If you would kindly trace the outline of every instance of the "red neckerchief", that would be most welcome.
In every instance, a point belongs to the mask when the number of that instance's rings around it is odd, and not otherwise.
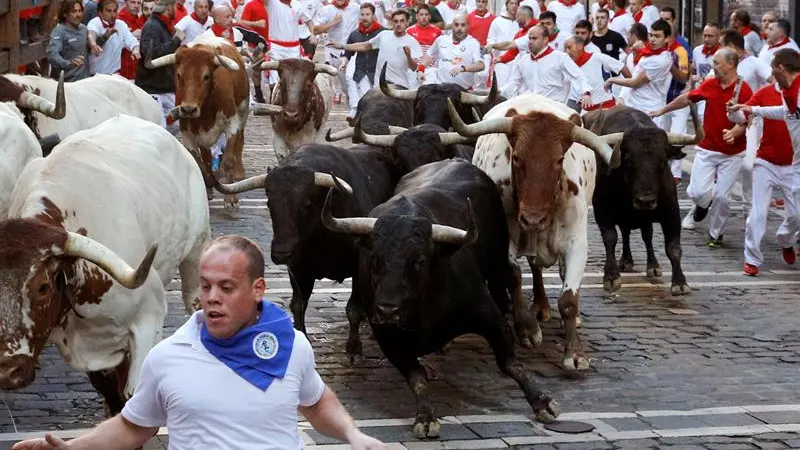
[[[346,9],[349,5],[349,0],[345,0],[343,4],[341,5],[336,5],[335,1],[333,4],[336,8],[342,10]]]
[[[766,41],[767,40],[767,36],[765,32],[766,31],[762,31],[758,34],[760,34],[761,39]]]
[[[710,49],[705,46],[702,47],[702,54],[707,57],[713,55],[720,47],[719,43],[717,45],[711,48]]]
[[[194,11],[190,15],[190,17],[198,23],[204,26],[207,21],[207,18],[205,21],[201,21]]]
[[[359,21],[358,27],[358,31],[363,35],[367,35],[381,28],[381,24],[377,21],[373,21],[370,25],[369,27],[364,27],[362,23],[360,22]]]
[[[547,7],[546,3],[542,3],[541,8],[541,10],[542,12],[547,11]]]
[[[454,7],[449,0],[446,4],[451,10],[455,11],[459,9],[460,5],[460,3],[456,2],[456,6]]]
[[[218,37],[225,38],[232,42],[234,41],[233,37],[233,33],[232,29],[228,29],[221,26],[215,23],[211,27],[212,32]]]
[[[533,18],[528,22],[516,33],[514,40],[515,38],[524,36],[530,29],[532,27],[538,24],[539,22],[537,19]]]
[[[557,38],[560,31],[561,30],[557,30],[555,33],[550,35],[548,39],[548,42],[553,42]]]
[[[769,45],[769,47],[768,47],[770,50],[784,45],[789,43],[790,41],[790,39],[788,38],[784,38],[782,41],[774,45]]]
[[[489,11],[488,9],[482,12],[482,13],[478,10],[477,9],[472,12],[475,14],[475,15],[482,18],[486,16],[487,13],[489,13]]]
[[[108,30],[109,29],[114,29],[115,24],[116,20],[114,22],[110,23],[105,21],[104,19],[100,18],[102,26]]]
[[[635,21],[635,22],[639,23],[643,16],[643,9],[641,9],[636,14],[635,13],[633,17]]]
[[[280,2],[288,6],[292,5],[291,4],[291,0],[280,0]]]
[[[576,4],[577,0],[559,0],[559,2],[563,4],[565,6],[570,7]]]
[[[667,46],[670,51],[673,52],[679,47],[681,47],[681,45],[676,41],[670,42]]]
[[[585,63],[589,61],[589,60],[592,56],[592,53],[584,51],[575,61],[575,62],[578,67],[582,67]]]
[[[537,61],[547,56],[552,53],[553,53],[554,50],[549,46],[537,56],[531,54],[531,57],[532,61]]]
[[[668,50],[668,45],[656,50],[652,49],[652,45],[648,42],[645,47],[636,52],[634,58],[634,63],[637,64],[640,59],[644,57],[655,56],[660,54]]]
[[[628,12],[624,9],[619,9],[614,11],[614,17],[610,20],[612,21],[617,18],[625,15]]]
[[[174,35],[174,24],[172,23],[172,19],[170,19],[164,15],[162,14],[154,14],[156,13],[152,14],[155,15],[158,19],[167,29],[170,35]]]
[[[441,0],[431,0],[427,3],[431,6],[435,6],[434,7],[441,3]]]
[[[745,26],[744,28],[743,26],[741,33],[739,33],[743,36],[745,36],[751,32],[752,32],[752,28],[749,26]]]

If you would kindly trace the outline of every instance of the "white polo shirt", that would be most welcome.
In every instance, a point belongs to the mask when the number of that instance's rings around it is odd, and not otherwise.
[[[520,94],[530,93],[539,94],[558,102],[563,103],[567,102],[571,86],[575,84],[581,94],[591,91],[591,86],[588,80],[572,59],[566,54],[547,47],[534,58],[530,53],[519,57],[516,64],[512,65],[509,81],[509,89]]]
[[[642,58],[632,72],[632,78],[636,78],[642,72],[646,73],[648,80],[644,85],[634,89],[623,89],[623,93],[620,95],[626,105],[644,112],[651,112],[665,106],[667,93],[672,77],[670,71],[673,63],[671,54],[668,50],[659,54]]]
[[[185,36],[181,45],[185,45],[193,41],[207,30],[213,25],[213,20],[210,15],[206,20],[204,24],[198,22],[188,14],[180,20],[174,27],[184,32]]]
[[[796,51],[800,51],[800,49],[797,44],[793,39],[789,39],[784,42],[779,43],[774,46],[764,43],[758,55],[759,59],[760,59],[767,64],[771,64],[771,59],[775,52],[781,49],[788,48]]]
[[[174,450],[219,449],[239,449],[282,450],[303,448],[303,442],[298,432],[297,406],[312,406],[320,400],[326,387],[315,368],[314,355],[310,343],[302,333],[296,330],[292,351],[285,377],[275,379],[265,392],[242,378],[208,352],[200,339],[200,322],[203,317],[202,311],[197,311],[172,335],[155,346],[145,358],[140,379],[133,396],[126,404],[121,414],[127,420],[141,427],[160,427],[166,425],[169,429],[169,449]]]
[[[454,68],[462,65],[467,66],[482,60],[479,41],[468,35],[464,40],[457,44],[453,43],[453,38],[450,36],[441,35],[434,42],[428,51],[428,55],[437,61],[437,75],[440,83],[454,83],[466,89],[473,87],[475,80],[475,73],[465,72],[460,73],[454,77],[450,75],[450,71]]]
[[[106,42],[102,47],[103,51],[98,57],[90,53],[90,64],[91,72],[95,74],[115,74],[121,69],[121,56],[123,48],[133,51],[139,47],[139,42],[131,33],[125,22],[117,18],[113,28],[117,30]],[[95,17],[88,22],[87,26],[88,32],[94,32],[99,37],[105,34],[107,29],[102,23],[100,17]]]
[[[565,32],[571,32],[578,21],[586,19],[585,5],[579,1],[570,6],[568,6],[558,0],[553,0],[547,4],[547,10],[556,14],[556,28]]]
[[[381,73],[384,63],[387,63],[386,77],[386,81],[406,87],[410,87],[409,78],[411,71],[408,66],[406,56],[402,47],[406,46],[410,48],[412,58],[418,60],[422,55],[422,51],[420,45],[416,39],[406,33],[399,37],[391,30],[384,30],[368,41],[373,49],[379,49],[374,82],[374,85],[378,85]]]

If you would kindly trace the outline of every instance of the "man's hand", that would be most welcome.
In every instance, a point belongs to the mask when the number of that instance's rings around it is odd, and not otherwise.
[[[729,104],[726,109],[730,113],[740,111],[742,111],[746,113],[752,113],[752,108],[750,105],[742,104]]]
[[[405,55],[407,58],[411,58],[411,49],[407,46],[403,46],[403,50]]]
[[[174,36],[178,37],[182,42],[185,38],[185,34],[182,30],[178,29],[175,29],[175,31]]]
[[[139,30],[132,31],[132,35],[138,39],[142,38],[141,37],[141,29],[137,29]]]
[[[617,77],[611,77],[607,79],[604,84],[604,89],[608,90],[613,86],[615,82]]]
[[[389,446],[376,439],[366,435],[358,431],[353,437],[349,439],[349,443],[353,450],[388,450]]]
[[[342,22],[343,19],[341,14],[336,14],[336,16],[332,19],[331,24],[332,22],[332,26],[334,26]]]
[[[91,53],[95,56],[99,56],[101,55],[103,51],[101,47],[95,43],[90,45]]]
[[[581,97],[580,101],[582,109],[586,109],[592,106],[592,100],[590,95],[589,94],[585,94]]]
[[[134,59],[139,60],[141,57],[140,53],[140,49],[138,47],[131,52]]]
[[[745,127],[739,126],[735,126],[730,129],[723,129],[723,138],[727,144],[732,144],[736,138],[743,135],[745,131]]]
[[[76,67],[80,66],[84,64],[85,60],[84,56],[80,55],[70,61],[70,63],[72,67]]]
[[[255,27],[263,28],[266,27],[266,20],[262,19],[261,20],[255,21],[254,24]]]
[[[344,47],[344,45],[340,43],[331,41],[326,44],[326,46],[331,47],[335,49],[342,50]]]
[[[425,73],[421,71],[418,71],[417,74],[417,80],[421,85],[425,80]]]
[[[68,450],[68,447],[65,441],[51,434],[47,433],[44,438],[34,439],[22,441],[16,444],[12,448],[12,450]],[[387,448],[385,447],[359,447],[362,448],[368,449],[375,448]]]
[[[453,67],[450,72],[450,75],[454,77],[461,73],[467,72],[466,71],[464,67],[465,66],[455,66],[457,67]]]
[[[664,114],[664,112],[660,109],[658,110],[649,112],[648,115],[652,118],[658,117]]]

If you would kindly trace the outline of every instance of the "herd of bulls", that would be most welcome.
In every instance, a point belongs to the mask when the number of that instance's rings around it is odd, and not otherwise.
[[[244,180],[242,154],[249,88],[244,62],[237,53],[197,47],[146,62],[150,66],[176,65],[178,100],[171,116],[181,121],[182,144],[161,127],[159,106],[136,87],[115,77],[97,76],[87,81],[93,88],[34,77],[0,76],[0,134],[4,148],[0,169],[0,313],[5,319],[0,324],[0,388],[11,389],[28,386],[35,377],[36,360],[49,339],[72,368],[85,372],[106,401],[109,414],[118,412],[135,387],[144,354],[160,340],[166,311],[165,288],[179,270],[184,306],[190,312],[199,287],[198,259],[210,236],[207,188],[212,187],[226,195],[226,207],[237,207],[236,193],[264,188],[273,226],[272,261],[287,266],[293,289],[291,308],[296,328],[305,331],[305,313],[316,279],[354,280],[346,314],[351,327],[345,350],[352,360],[362,355],[359,326],[365,318],[386,358],[402,372],[418,402],[414,434],[420,438],[437,436],[440,428],[428,399],[426,374],[417,357],[437,351],[460,334],[474,333],[486,338],[503,373],[516,380],[540,421],[552,420],[558,413],[554,400],[539,390],[515,356],[515,345],[538,345],[543,338],[538,323],[551,317],[541,270],[558,263],[563,284],[557,307],[567,336],[562,364],[569,370],[587,369],[590,363],[579,337],[579,292],[587,257],[587,227],[590,201],[606,247],[605,289],[620,289],[620,271],[632,268],[629,231],[640,228],[647,248],[647,276],[661,276],[652,245],[652,223],[661,223],[672,268],[672,294],[691,292],[681,271],[680,222],[676,191],[667,160],[684,156],[679,148],[699,141],[703,135],[671,135],[658,129],[646,115],[623,106],[579,116],[570,108],[535,94],[506,99],[497,96],[496,85],[487,94],[470,93],[453,84],[425,85],[412,91],[384,83],[361,98],[353,127],[335,134],[324,128],[330,108],[332,67],[304,60],[256,63],[261,70],[278,70],[281,78],[269,105],[257,105],[256,113],[271,115],[279,164],[266,173]],[[228,137],[223,165],[227,182],[221,183],[210,169],[210,147],[223,133]],[[518,256],[526,256],[534,277],[533,304],[529,307],[523,297]],[[323,136],[329,141],[351,138],[355,145],[340,147],[319,143]],[[623,234],[623,255],[618,265],[615,255],[618,226]],[[59,142],[50,153],[42,151],[51,135]],[[98,92],[107,96],[104,101],[90,97]]]

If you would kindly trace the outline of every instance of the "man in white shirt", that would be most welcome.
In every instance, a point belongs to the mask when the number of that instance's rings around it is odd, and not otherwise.
[[[49,434],[43,439],[25,441],[14,446],[21,450],[82,448],[87,449],[132,449],[143,446],[163,425],[169,428],[170,449],[215,449],[230,448],[274,450],[298,449],[304,445],[297,428],[298,411],[319,431],[350,444],[353,449],[367,450],[388,449],[386,445],[360,432],[350,416],[316,371],[313,350],[304,334],[294,329],[290,318],[282,309],[263,298],[266,287],[263,252],[248,238],[233,235],[216,238],[200,260],[201,288],[199,298],[202,310],[194,313],[173,335],[156,345],[145,358],[139,383],[120,414],[102,423],[86,434],[67,443]]]
[[[506,0],[505,7],[506,11],[496,17],[492,22],[490,26],[486,42],[488,47],[496,44],[514,40],[515,35],[521,28],[517,20],[517,15],[519,7],[519,0]],[[490,77],[493,69],[496,77],[498,86],[505,86],[508,81],[511,70],[510,64],[490,64],[489,73]],[[493,53],[492,58],[496,59],[500,56]]]
[[[459,2],[459,0],[449,0],[445,1],[442,1],[434,7],[438,10],[444,21],[443,34],[448,35],[452,34],[452,30],[453,20],[460,15],[466,16],[468,13],[467,6]]]
[[[654,22],[649,32],[649,44],[638,51],[641,58],[635,65],[631,78],[611,77],[606,82],[606,86],[615,85],[631,88],[623,92],[622,99],[626,105],[647,113],[657,110],[665,106],[669,86],[672,79],[671,70],[673,63],[671,54],[667,48],[668,39],[671,33],[671,26],[665,21],[661,19]],[[655,117],[654,122],[661,128],[663,120]]]
[[[800,51],[795,41],[790,38],[791,32],[791,23],[785,19],[780,19],[769,24],[765,31],[766,33],[766,40],[760,52],[757,56],[766,64],[770,64],[772,55],[778,50],[784,48],[788,48],[796,51]]]
[[[720,47],[720,42],[721,32],[719,26],[714,23],[708,23],[703,30],[703,44],[699,45],[693,49],[693,56],[692,60],[694,79],[696,81],[700,81],[706,77],[711,71],[711,60],[714,54]]]
[[[584,44],[584,50],[593,54],[602,53],[600,48],[592,42],[592,24],[587,20],[580,20],[575,25],[573,31],[573,36],[581,39]],[[561,51],[566,51],[566,39],[565,42],[565,48]]]
[[[333,2],[323,7],[320,11],[316,20],[317,24],[313,30],[315,34],[320,34],[327,33],[329,41],[336,42],[344,44],[352,32],[356,30],[360,16],[360,9],[358,4],[349,0],[333,0]],[[327,63],[334,67],[338,67],[344,51],[327,46]],[[335,102],[340,102],[342,93],[346,91],[346,71],[339,71],[339,75],[336,77],[340,83],[340,87],[336,89],[334,97]]]
[[[270,57],[274,60],[280,60],[301,57],[300,42],[300,29],[298,24],[303,24],[313,35],[313,22],[307,17],[302,3],[298,0],[267,0],[267,9],[269,24]],[[279,78],[277,70],[270,70],[269,77],[270,88],[274,88]]]
[[[92,73],[113,74],[117,73],[121,67],[121,57],[123,48],[128,49],[136,60],[140,59],[139,41],[132,35],[124,21],[117,19],[118,5],[117,0],[101,0],[98,5],[98,16],[90,20],[87,26],[89,43],[92,55],[90,57],[90,67]]]
[[[556,27],[561,30],[565,30],[568,32],[574,29],[575,24],[579,21],[587,19],[585,8],[585,5],[575,0],[551,0],[547,7],[547,11],[554,13],[556,16]],[[563,48],[559,50],[563,51]]]
[[[193,13],[182,18],[174,27],[184,32],[185,36],[182,42],[183,46],[193,41],[213,25],[213,20],[209,14],[209,0],[195,0]]]
[[[615,106],[616,102],[611,93],[605,90],[604,85],[603,71],[614,74],[621,73],[626,79],[632,75],[623,62],[600,52],[590,52],[585,50],[584,41],[580,37],[574,36],[566,40],[566,52],[584,74],[589,82],[591,89],[591,104],[581,108],[582,114],[591,111],[602,108],[606,109]],[[570,97],[574,100],[578,98],[580,93],[573,88]]]
[[[409,14],[404,8],[393,12],[391,16],[392,22],[392,31],[386,30],[366,42],[343,44],[332,42],[327,45],[348,51],[365,52],[375,49],[379,50],[374,84],[379,84],[380,73],[386,64],[386,80],[391,83],[405,87],[417,87],[409,86],[410,82],[409,75],[410,71],[416,70],[418,75],[424,72],[424,65],[416,63],[418,59],[422,57],[422,53],[419,43],[411,36],[406,33],[409,18]]]
[[[303,23],[299,23],[298,26],[299,39],[301,44],[302,51],[305,57],[311,58],[315,55],[317,40],[317,36],[312,34],[312,27],[307,26]],[[316,21],[320,10],[322,9],[324,5],[322,0],[298,0],[304,13],[304,18],[312,22],[312,23]]]
[[[513,65],[509,83],[508,91],[511,96],[528,93],[539,94],[558,102],[563,103],[567,102],[571,86],[575,85],[580,94],[580,103],[583,108],[592,105],[591,94],[591,85],[585,75],[571,59],[565,53],[553,50],[548,44],[549,40],[548,31],[541,23],[532,27],[529,32],[529,53],[520,57],[517,63]]]
[[[428,66],[435,59],[437,70],[437,77],[440,83],[454,83],[466,89],[472,89],[475,83],[475,73],[483,71],[484,65],[480,51],[480,45],[477,40],[468,35],[466,15],[461,15],[454,18],[452,22],[452,36],[440,35],[428,51],[428,55],[422,58]]]
[[[618,33],[627,41],[630,28],[636,22],[633,18],[632,14],[626,9],[627,0],[613,0],[614,6],[613,14],[609,21],[608,27],[609,29]]]
[[[758,32],[753,29],[750,15],[745,9],[737,9],[731,13],[728,27],[738,32],[744,37],[745,43],[745,50],[754,55],[759,55],[761,51],[763,44],[762,40]]]
[[[629,11],[635,23],[640,23],[649,28],[654,22],[660,18],[660,14],[657,8],[655,8],[655,17],[646,9],[645,0],[630,0]]]
[[[562,29],[557,26],[558,20],[556,14],[553,12],[548,10],[540,14],[539,18],[540,24],[546,28],[549,34],[548,45],[557,51],[564,52],[564,43],[571,35],[572,28],[566,29]]]

